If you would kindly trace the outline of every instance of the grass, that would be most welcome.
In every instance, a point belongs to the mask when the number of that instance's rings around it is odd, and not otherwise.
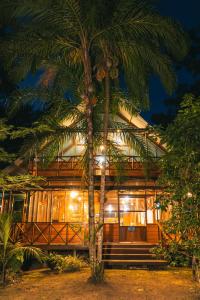
[[[176,300],[174,299],[181,300],[200,300],[200,286],[192,281],[191,276],[191,270],[184,268],[185,269],[172,268],[167,270],[161,271],[131,270],[106,270],[106,283],[101,285],[96,286],[88,282],[89,272],[87,268],[75,273],[70,273],[54,274],[47,270],[37,270],[26,272],[24,274],[21,281],[0,290],[0,299],[13,300],[23,300],[27,299],[36,300],[42,299],[55,300],[130,300],[138,300],[142,299],[149,300]]]

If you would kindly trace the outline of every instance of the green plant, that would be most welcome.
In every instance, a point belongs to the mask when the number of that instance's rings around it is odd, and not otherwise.
[[[189,256],[187,256],[183,248],[182,250],[181,246],[174,242],[172,242],[170,243],[164,247],[160,245],[159,247],[154,247],[156,248],[151,249],[151,252],[155,254],[160,258],[164,257],[169,263],[171,266],[178,267],[185,267],[190,265],[191,260]]]
[[[20,271],[20,270],[25,258],[30,257],[35,257],[37,260],[42,261],[42,257],[43,255],[41,249],[40,249],[33,247],[28,246],[28,247],[23,246],[20,242],[15,243],[11,243],[9,239],[11,230],[12,222],[11,216],[8,214],[4,214],[0,215],[0,270],[2,278],[2,282],[4,286],[5,284],[8,279],[10,273],[14,273],[15,274]]]
[[[192,95],[186,95],[182,103],[176,118],[166,129],[159,132],[162,139],[162,143],[167,145],[167,152],[163,157],[161,161],[161,166],[162,170],[159,183],[163,188],[163,193],[159,196],[159,201],[163,209],[167,208],[170,209],[170,218],[163,223],[163,233],[171,237],[174,242],[167,242],[172,257],[177,253],[179,254],[184,252],[185,257],[190,257],[194,273],[193,278],[199,282],[198,266],[200,255],[200,220],[199,216],[200,202],[200,192],[199,188],[200,184],[200,133],[200,120],[199,116],[200,112],[200,97],[196,97]],[[182,260],[178,254],[178,261]]]
[[[79,271],[85,264],[81,258],[74,256],[69,256],[71,255],[66,256],[58,255],[60,254],[50,253],[46,259],[47,266],[52,270],[58,272],[58,273],[67,272],[72,272]]]

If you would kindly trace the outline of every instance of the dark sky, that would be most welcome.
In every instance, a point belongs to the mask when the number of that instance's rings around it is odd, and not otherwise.
[[[185,29],[189,29],[197,27],[200,25],[200,0],[159,0],[157,6],[161,14],[164,15],[169,16],[181,23]],[[156,113],[166,110],[165,106],[163,102],[168,96],[162,86],[160,82],[155,78],[151,79],[150,92],[150,97],[151,103],[150,112],[141,113],[147,121],[151,121],[151,114]],[[187,73],[182,71],[178,74],[178,82],[187,82],[191,80],[191,77]],[[35,85],[37,77],[29,75],[25,82],[25,86],[27,84],[27,80],[30,84]],[[23,87],[23,82],[22,85]]]
[[[200,25],[200,0],[160,0],[157,6],[159,9],[162,15],[170,16],[182,24],[185,29],[190,29],[196,27]],[[143,114],[146,119],[149,120],[152,113],[156,113],[165,110],[165,107],[162,101],[168,97],[159,81],[154,78],[151,83],[150,90],[151,107],[150,112]],[[190,80],[189,75],[184,72],[180,72],[178,75],[178,82],[182,81],[181,82]]]

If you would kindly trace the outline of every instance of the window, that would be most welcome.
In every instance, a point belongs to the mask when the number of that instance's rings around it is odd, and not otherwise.
[[[120,215],[120,225],[123,226],[146,226],[146,219],[145,212],[121,212]]]
[[[104,207],[104,223],[118,223],[118,195],[116,191],[110,191],[106,193],[106,199]]]

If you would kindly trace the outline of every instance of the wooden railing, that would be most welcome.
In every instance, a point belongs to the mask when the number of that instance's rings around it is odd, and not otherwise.
[[[48,167],[44,168],[43,165],[43,157],[38,158],[32,162],[31,162],[29,166],[29,170],[32,174],[36,175],[47,176],[45,177],[52,176],[70,176],[70,175],[74,176],[81,175],[82,171],[83,171],[82,156],[59,156],[56,160],[51,163]],[[125,156],[120,163],[120,168],[127,171],[140,172],[144,167],[139,156]],[[115,161],[112,157],[106,156],[106,169],[107,175],[114,175],[116,168]],[[102,156],[98,155],[95,158],[95,162],[94,169],[96,173],[94,174],[99,175],[98,172],[100,171],[101,167]],[[151,166],[152,171],[158,172],[158,169],[155,164],[154,166]],[[153,160],[156,161],[160,158],[154,157]],[[118,163],[119,165],[119,160]]]
[[[12,228],[11,235],[11,240],[14,242],[19,241],[26,245],[74,245],[72,244],[81,245],[87,245],[87,240],[86,236],[87,232],[87,227],[82,223],[77,223],[61,222],[57,223],[43,222],[25,222],[23,223],[15,223]]]

